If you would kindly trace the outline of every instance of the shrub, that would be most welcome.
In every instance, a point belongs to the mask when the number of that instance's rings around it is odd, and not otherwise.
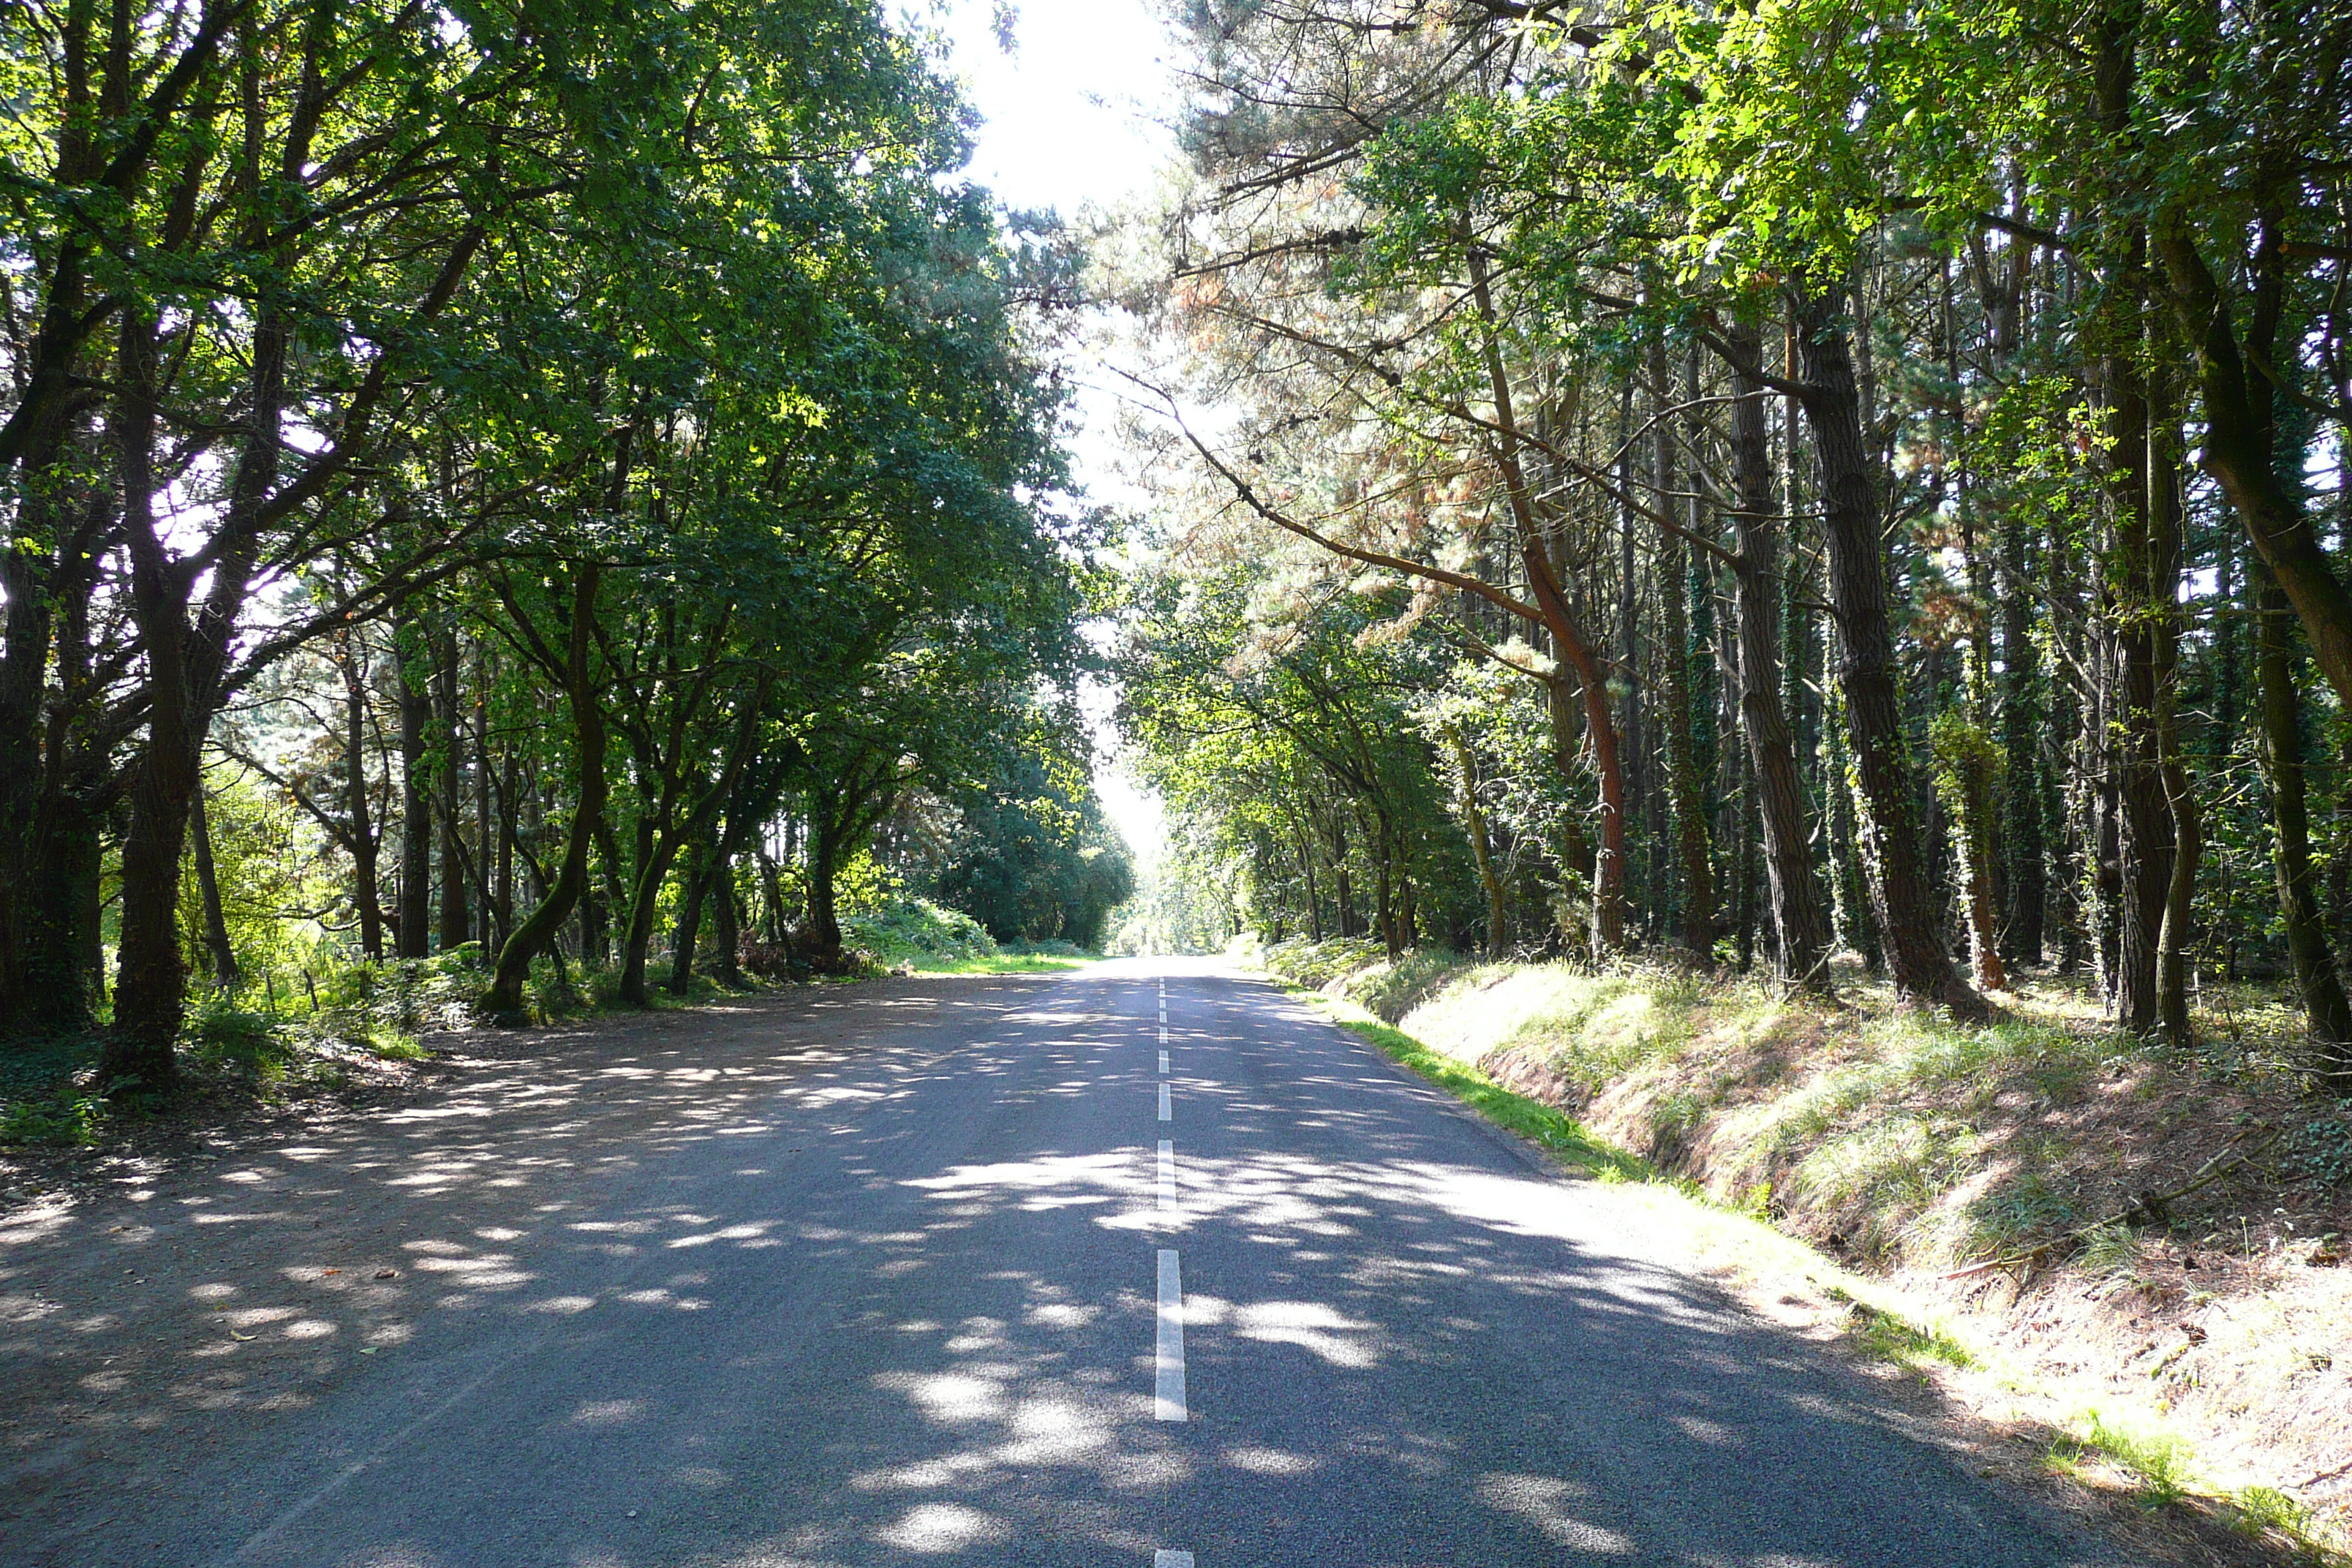
[[[1048,957],[1080,957],[1086,952],[1075,942],[1060,938],[1049,938],[1034,941],[1020,941],[1004,946],[1002,951],[1016,955]]]
[[[1297,938],[1263,947],[1258,960],[1272,973],[1297,984],[1318,989],[1338,978],[1384,960],[1385,947],[1373,938],[1334,938],[1317,942],[1305,938]]]
[[[2352,1100],[2339,1102],[2339,1115],[2311,1120],[2291,1136],[2288,1173],[2312,1181],[2326,1188],[2352,1184]]]
[[[106,1095],[100,1089],[68,1087],[48,1093],[13,1100],[0,1110],[0,1145],[30,1144],[88,1146],[97,1143],[97,1131],[108,1110]]]
[[[756,943],[745,948],[740,956],[740,964],[748,973],[764,979],[788,979],[805,983],[812,973],[807,963],[789,943]]]
[[[183,1028],[182,1046],[195,1062],[210,1068],[232,1068],[269,1082],[282,1076],[294,1045],[291,1039],[279,1039],[277,1021],[265,1014],[246,1010],[226,998],[215,995],[204,997],[188,1010]]]
[[[845,947],[864,955],[867,970],[931,961],[953,962],[995,956],[1000,949],[985,929],[970,915],[917,898],[894,897],[877,907],[843,917],[840,922]]]
[[[1383,960],[1342,977],[1339,984],[1343,995],[1390,1024],[1400,1022],[1406,1014],[1475,962],[1444,949],[1415,949],[1392,961]]]

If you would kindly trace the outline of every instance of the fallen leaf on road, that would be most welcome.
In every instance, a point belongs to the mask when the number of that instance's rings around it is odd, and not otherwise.
[[[387,1279],[398,1278],[397,1269],[388,1268],[377,1270],[373,1278],[377,1279]]]
[[[232,1328],[229,1331],[231,1339],[242,1342],[249,1342],[256,1336],[239,1333]]]

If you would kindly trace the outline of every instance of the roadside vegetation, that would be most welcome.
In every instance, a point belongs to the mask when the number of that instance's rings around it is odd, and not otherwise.
[[[1118,647],[1122,731],[1169,807],[1181,906],[1156,918],[1255,949],[1278,973],[1365,1007],[1377,1043],[1542,1142],[1606,1150],[1950,1313],[1948,1329],[1878,1303],[1866,1337],[1929,1363],[1949,1344],[2006,1344],[2023,1380],[2089,1378],[2110,1416],[2065,1428],[2168,1494],[2184,1473],[2163,1441],[2126,1442],[2126,1404],[2249,1476],[2226,1482],[2244,1520],[2352,1505],[2351,1226],[2352,957],[2352,342],[2347,20],[2340,6],[1660,5],[1607,16],[1552,4],[1365,7],[1211,0],[1184,14],[1188,172],[1119,268],[1139,326],[1131,385],[1159,497]]]
[[[1129,883],[1127,852],[1100,816],[1075,697],[1112,523],[1073,486],[1060,440],[1067,401],[1052,362],[1077,298],[1078,247],[1050,216],[1012,215],[965,176],[965,113],[928,34],[855,0],[444,16],[386,4],[243,1],[152,11],[36,3],[0,16],[13,111],[0,143],[0,1138],[84,1141],[106,1122],[236,1088],[289,1094],[396,1075],[436,1030],[666,1006],[902,966],[1002,966],[1001,943],[1096,947]]]
[[[2148,1503],[2189,1502],[2214,1520],[2326,1552],[2352,1547],[2352,1490],[2337,1469],[2352,1440],[2352,1415],[2336,1366],[2352,1360],[2352,1175],[2332,1154],[2352,1124],[2352,1109],[2301,1094],[2288,1019],[2215,1052],[2184,1058],[2158,1042],[2121,1042],[2075,986],[2014,994],[2001,1022],[1972,1026],[1895,1007],[1885,989],[1856,984],[1842,1007],[1666,968],[1596,973],[1558,963],[1495,963],[1425,950],[1391,963],[1374,943],[1288,942],[1251,951],[1257,963],[1328,1005],[1345,1026],[1492,1120],[1601,1180],[1650,1182],[1710,1208],[1717,1263],[1762,1283],[1799,1279],[1865,1352],[1954,1384],[1976,1405],[2047,1426],[2038,1462],[2081,1479],[2107,1466]]]

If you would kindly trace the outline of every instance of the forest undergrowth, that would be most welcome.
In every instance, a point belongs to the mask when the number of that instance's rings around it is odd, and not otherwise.
[[[282,975],[268,969],[250,976],[233,993],[211,992],[190,1006],[178,1047],[180,1090],[164,1099],[104,1079],[100,1035],[60,1037],[0,1060],[0,1184],[40,1186],[41,1175],[7,1158],[9,1149],[93,1149],[152,1132],[174,1137],[303,1100],[359,1104],[415,1087],[433,1076],[436,1049],[471,1031],[492,1027],[542,1028],[611,1016],[724,1005],[774,989],[919,975],[1043,973],[1078,967],[1091,957],[1068,942],[999,943],[972,917],[919,898],[901,897],[842,917],[846,959],[836,974],[818,976],[789,963],[784,949],[749,948],[732,982],[697,969],[679,986],[656,986],[647,1007],[625,1000],[619,963],[587,967],[552,953],[534,963],[520,1014],[495,1021],[485,1010],[491,973],[472,943],[425,960],[377,962],[322,954]]]
[[[1905,1007],[1856,970],[1843,974],[1838,1005],[1787,998],[1771,986],[1662,966],[1592,971],[1558,963],[1486,963],[1424,950],[1390,963],[1376,942],[1273,943],[1255,954],[1272,973],[1320,993],[1387,1052],[1496,1120],[1606,1180],[1645,1179],[1700,1202],[1726,1223],[1711,1248],[1734,1273],[1806,1279],[1863,1349],[1930,1377],[1996,1423],[2047,1431],[2035,1457],[2042,1470],[2082,1481],[2103,1465],[2144,1504],[2192,1506],[2244,1533],[2297,1544],[2318,1560],[2352,1543],[2352,1103],[2313,1098],[2292,1067],[2297,1016],[2253,989],[2206,992],[2194,1052],[2121,1037],[2078,985],[2060,977],[2021,980],[1993,1024],[1970,1026]],[[1744,1215],[1801,1245],[1799,1258],[1778,1254]]]

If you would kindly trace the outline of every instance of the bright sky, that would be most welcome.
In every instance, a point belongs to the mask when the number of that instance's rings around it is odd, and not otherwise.
[[[1171,89],[1165,35],[1150,0],[1022,0],[1010,7],[997,0],[940,0],[940,24],[955,47],[952,68],[985,123],[979,132],[971,174],[1011,207],[1055,209],[1070,217],[1089,206],[1110,210],[1151,189],[1174,150],[1163,121]],[[1106,811],[1142,863],[1154,861],[1165,838],[1164,816],[1158,797],[1139,791],[1114,763],[1098,770],[1096,784]],[[1082,395],[1081,410],[1093,428],[1075,447],[1079,479],[1097,499],[1116,499],[1124,489],[1108,464],[1108,400]],[[1105,738],[1114,693],[1098,686],[1084,694],[1087,711]],[[1013,48],[1007,52],[996,37],[998,16],[1012,12]],[[1082,388],[1100,382],[1090,365],[1073,365],[1073,378]]]

